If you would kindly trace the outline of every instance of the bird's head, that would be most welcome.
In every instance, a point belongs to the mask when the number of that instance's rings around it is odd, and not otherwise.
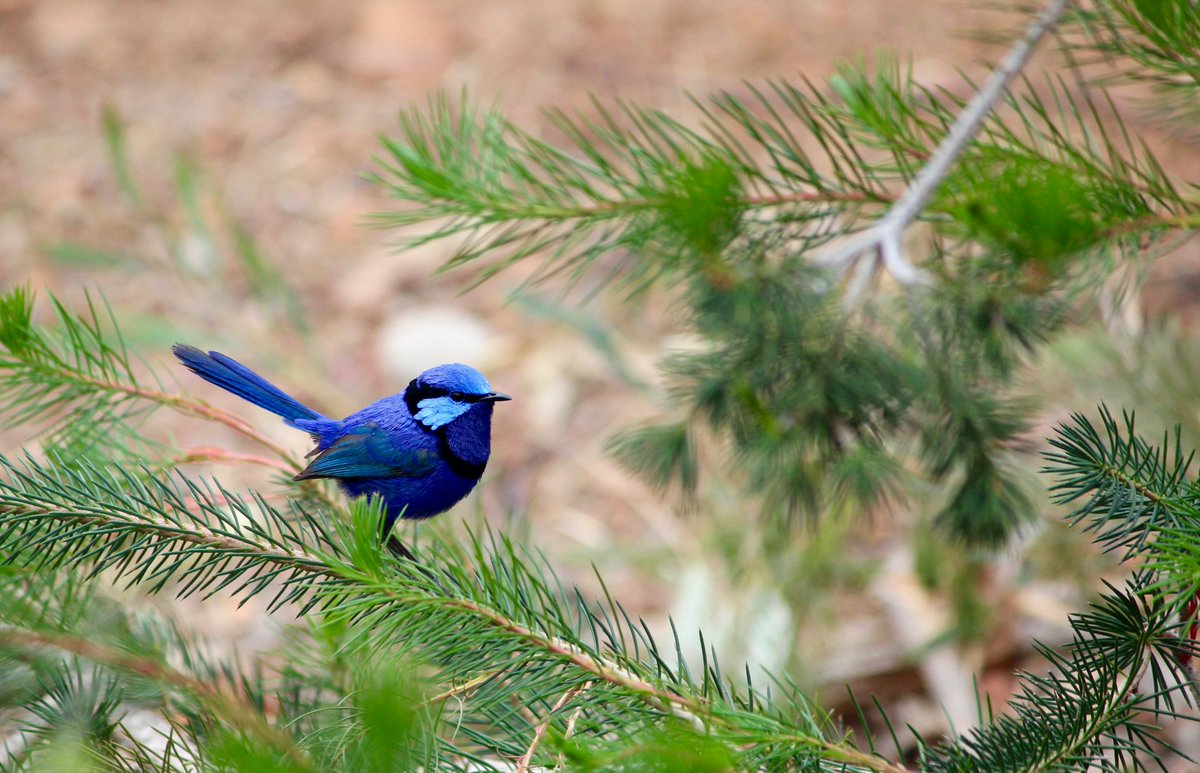
[[[493,391],[486,379],[478,370],[466,365],[454,363],[434,367],[425,371],[408,385],[404,393],[404,400],[415,418],[429,430],[437,430],[479,406],[489,406],[495,402],[511,400],[508,395]]]

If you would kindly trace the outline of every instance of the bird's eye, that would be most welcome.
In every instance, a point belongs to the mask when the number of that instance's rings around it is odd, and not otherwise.
[[[452,391],[449,396],[452,400],[461,402],[464,397],[464,393],[457,391]]]

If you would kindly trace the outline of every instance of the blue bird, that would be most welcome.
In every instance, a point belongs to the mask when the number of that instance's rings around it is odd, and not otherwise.
[[[426,519],[448,510],[472,490],[483,473],[490,454],[491,423],[494,403],[512,399],[507,395],[493,391],[482,373],[464,364],[445,364],[424,371],[401,393],[384,398],[341,420],[328,418],[307,407],[238,362],[216,351],[204,352],[192,346],[176,344],[172,352],[189,370],[207,381],[283,418],[286,424],[309,433],[317,445],[306,457],[312,460],[294,479],[299,481],[317,478],[334,478],[351,497],[381,495],[386,513],[382,534],[386,536],[397,518]]]

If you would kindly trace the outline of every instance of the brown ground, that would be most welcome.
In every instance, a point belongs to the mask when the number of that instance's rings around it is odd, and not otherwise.
[[[379,135],[391,132],[397,110],[443,88],[497,101],[516,122],[542,132],[541,106],[586,107],[590,94],[681,110],[683,93],[740,88],[741,79],[804,75],[819,82],[841,60],[892,52],[911,59],[918,79],[959,89],[956,67],[979,74],[978,60],[995,52],[961,34],[998,25],[997,16],[966,0],[765,0],[747,4],[713,0],[395,1],[233,2],[151,2],[136,0],[0,0],[0,285],[27,282],[78,301],[83,287],[100,287],[118,309],[132,341],[162,372],[177,375],[165,352],[174,339],[223,348],[337,415],[397,389],[417,370],[451,353],[484,367],[495,385],[518,396],[496,414],[498,447],[485,495],[474,500],[493,524],[516,512],[512,526],[549,552],[568,579],[590,584],[589,562],[598,562],[616,596],[659,623],[669,610],[687,631],[700,621],[732,656],[774,660],[746,637],[789,648],[795,625],[788,616],[774,629],[738,636],[779,606],[768,576],[729,580],[710,549],[716,538],[631,478],[600,451],[608,433],[654,411],[654,404],[614,378],[610,367],[571,331],[505,302],[520,276],[503,277],[463,296],[466,274],[429,275],[448,254],[442,245],[396,255],[386,233],[361,227],[368,214],[388,207],[378,188],[364,181]],[[902,582],[870,603],[828,604],[821,614],[857,645],[816,644],[806,679],[837,682],[887,671],[902,655],[895,613],[914,604]],[[316,330],[309,339],[294,332],[279,312],[250,301],[248,287],[230,252],[222,210],[242,222],[270,262],[280,267]],[[621,350],[636,372],[652,381],[656,356],[673,340],[654,304],[636,314],[602,299],[585,312],[619,327]],[[147,203],[143,213],[121,199],[100,128],[105,105],[114,108],[126,123],[132,168]],[[216,603],[186,607],[207,631],[264,645],[273,639],[253,604],[239,613]],[[913,694],[896,704],[900,719],[937,732],[942,717],[916,696],[919,682],[948,678],[927,671],[871,688]],[[115,267],[91,268],[48,259],[47,249],[67,242],[133,255]],[[175,386],[247,415],[272,436],[302,451],[305,439],[186,377]],[[200,170],[200,225],[178,203],[173,167],[182,156]],[[182,444],[239,446],[237,440],[178,417],[160,417],[160,430],[177,434]],[[1061,624],[1065,607],[1045,592],[1019,601],[1031,623],[1008,634],[1022,643],[1040,618]],[[1002,647],[987,660],[1002,663],[992,686],[1003,698],[1012,651]]]

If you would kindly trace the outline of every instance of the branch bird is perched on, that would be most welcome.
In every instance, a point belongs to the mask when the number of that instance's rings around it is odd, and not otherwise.
[[[422,372],[402,393],[383,398],[341,420],[327,418],[303,405],[238,362],[215,351],[204,352],[192,346],[176,344],[172,352],[191,371],[207,381],[283,418],[287,425],[309,432],[317,446],[307,455],[312,461],[293,479],[333,478],[353,497],[377,494],[383,499],[386,515],[382,533],[386,536],[397,518],[424,519],[444,512],[468,494],[480,479],[489,457],[493,404],[512,398],[492,390],[482,373],[463,364],[444,364]]]

